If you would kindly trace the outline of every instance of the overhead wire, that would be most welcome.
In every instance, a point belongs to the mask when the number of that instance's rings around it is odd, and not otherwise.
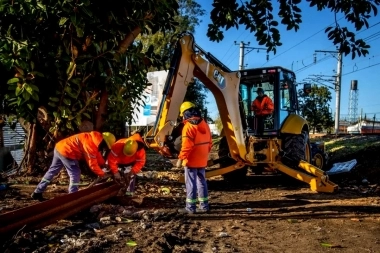
[[[292,49],[301,44],[307,40],[313,37],[319,33],[323,31],[327,28],[335,23],[336,22],[334,22],[320,30],[313,34],[303,40],[299,42],[293,46],[284,51],[277,55],[276,55],[272,58],[262,65],[263,66],[270,61],[291,50]],[[343,17],[339,19],[337,20],[339,21],[344,18]]]

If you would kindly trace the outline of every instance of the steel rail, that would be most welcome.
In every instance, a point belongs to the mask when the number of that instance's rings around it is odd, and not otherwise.
[[[112,197],[117,195],[121,187],[113,182],[106,182],[81,190],[77,192],[56,197],[52,199],[19,209],[8,212],[0,215],[0,238],[9,237],[14,235],[14,233],[20,230],[24,231],[28,231],[44,227],[57,221],[58,220],[66,218],[82,210],[90,207],[95,204],[102,202]]]

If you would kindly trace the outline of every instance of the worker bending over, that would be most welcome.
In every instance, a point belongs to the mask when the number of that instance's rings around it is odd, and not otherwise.
[[[119,183],[126,184],[127,190],[126,195],[133,195],[134,193],[136,181],[136,174],[139,173],[145,164],[146,154],[144,147],[144,143],[139,133],[136,133],[128,138],[124,138],[119,140],[113,144],[107,160],[109,168],[112,173],[116,173],[120,170],[121,174],[125,181],[119,181]]]
[[[102,155],[102,153],[110,150],[111,146],[115,143],[116,139],[112,133],[106,132],[102,133],[95,131],[87,132],[76,134],[61,140],[55,145],[52,163],[40,182],[31,196],[34,199],[42,201],[45,200],[42,195],[42,194],[46,189],[48,185],[53,179],[60,172],[63,167],[67,170],[70,180],[68,191],[70,193],[78,191],[79,187],[81,171],[79,164],[79,160],[85,160],[91,170],[99,177],[104,177],[105,173],[100,166],[105,166],[105,161]],[[115,172],[114,178],[120,178],[120,174]]]

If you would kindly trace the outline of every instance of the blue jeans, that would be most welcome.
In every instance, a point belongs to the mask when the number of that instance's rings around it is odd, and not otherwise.
[[[135,190],[136,181],[137,177],[136,175],[132,175],[130,179],[126,194],[127,195],[133,195]],[[135,163],[130,163],[132,164],[119,164],[118,166],[118,170],[119,172],[122,176],[127,173],[130,172],[131,169],[134,164]]]
[[[197,200],[200,202],[200,209],[209,210],[208,191],[207,184],[205,176],[205,168],[195,168],[185,167],[185,180],[187,197],[186,198],[186,209],[194,212],[196,209]]]
[[[63,167],[65,167],[70,178],[70,182],[68,190],[69,193],[77,192],[79,189],[80,178],[81,172],[78,161],[67,158],[63,156],[54,148],[54,154],[51,166],[45,174],[40,182],[35,189],[35,193],[40,193],[44,192],[49,184],[53,179],[59,173]]]

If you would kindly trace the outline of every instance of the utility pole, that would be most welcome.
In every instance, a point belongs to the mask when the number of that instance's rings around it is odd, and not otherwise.
[[[243,70],[245,68],[244,63],[244,56],[253,50],[258,50],[256,51],[263,50],[267,50],[266,48],[262,48],[248,47],[250,44],[250,42],[246,43],[245,44],[242,40],[239,44],[240,48],[239,65],[239,70]],[[251,49],[251,50],[245,53],[245,49]],[[269,56],[267,53],[267,58],[266,56],[267,61],[269,60]],[[235,40],[235,45],[237,45],[237,43]]]
[[[337,66],[337,70],[335,86],[336,98],[335,118],[335,134],[338,134],[339,132],[340,109],[341,86],[342,66],[342,59],[343,61],[342,53],[339,51],[329,51],[319,50],[315,50],[315,52],[332,53],[330,54],[337,55],[337,61],[338,59]]]

